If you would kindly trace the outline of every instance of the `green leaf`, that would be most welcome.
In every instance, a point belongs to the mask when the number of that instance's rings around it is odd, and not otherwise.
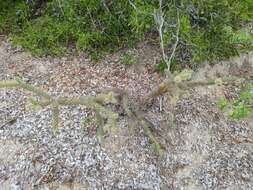
[[[247,105],[241,102],[241,104],[240,102],[237,106],[233,107],[233,109],[230,114],[230,116],[234,119],[241,119],[247,117],[251,112],[249,108],[248,109]]]
[[[219,99],[217,103],[219,108],[222,110],[225,110],[227,108],[228,104],[229,104],[227,99],[224,97],[223,97]]]

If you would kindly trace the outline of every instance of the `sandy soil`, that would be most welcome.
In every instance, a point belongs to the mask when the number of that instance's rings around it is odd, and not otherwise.
[[[239,86],[215,86],[196,87],[183,97],[173,109],[169,106],[169,100],[164,96],[163,111],[159,112],[159,100],[155,101],[146,112],[146,118],[153,127],[152,131],[165,150],[165,155],[159,159],[155,154],[141,127],[132,125],[131,121],[123,115],[120,119],[117,133],[110,134],[101,145],[96,136],[96,125],[92,123],[85,124],[86,118],[92,118],[93,112],[82,107],[65,107],[61,112],[62,127],[58,136],[53,135],[51,127],[51,113],[47,109],[36,111],[27,109],[26,103],[29,93],[13,89],[0,89],[0,124],[5,124],[11,117],[16,119],[0,128],[0,189],[112,189],[179,190],[209,189],[250,190],[253,186],[253,117],[243,121],[232,121],[217,108],[216,102],[219,97],[228,94],[235,98],[240,90]],[[71,56],[62,58],[36,58],[17,48],[12,48],[8,42],[3,38],[0,43],[0,80],[12,79],[18,76],[30,83],[38,86],[56,96],[61,95],[68,97],[75,97],[83,95],[94,95],[107,89],[116,88],[127,90],[132,98],[136,101],[140,101],[144,95],[160,82],[164,77],[154,71],[154,64],[160,54],[154,46],[145,43],[133,50],[124,50],[108,56],[98,63],[92,63],[86,55]],[[200,80],[231,75],[253,79],[253,54],[249,54],[212,66],[204,63],[194,76],[194,80]],[[124,52],[133,53],[139,60],[135,66],[124,66],[121,62],[121,58]],[[168,112],[173,112],[175,117],[173,122],[169,116]]]

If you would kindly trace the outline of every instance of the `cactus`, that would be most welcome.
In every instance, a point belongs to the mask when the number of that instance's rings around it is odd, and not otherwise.
[[[117,100],[114,93],[110,92],[106,94],[98,94],[100,95],[94,97],[92,96],[88,96],[76,98],[70,98],[70,99],[62,97],[55,98],[50,95],[42,90],[24,82],[20,79],[15,79],[17,80],[5,81],[0,81],[0,88],[20,88],[27,91],[31,92],[36,96],[40,97],[43,100],[37,100],[33,98],[30,98],[30,103],[36,107],[38,106],[43,108],[46,107],[50,106],[52,111],[52,126],[55,132],[56,132],[59,126],[60,121],[59,117],[60,113],[60,107],[62,106],[73,105],[83,105],[91,109],[96,110],[97,114],[99,114],[102,118],[100,119],[107,119],[107,122],[104,127],[108,130],[107,131],[111,128],[116,126],[116,122],[118,118],[118,114],[112,111],[104,105],[109,103],[116,104]]]
[[[235,82],[238,78],[229,78],[201,81],[191,81],[190,79],[193,71],[186,70],[176,75],[169,75],[159,86],[144,97],[144,101],[140,104],[131,102],[126,92],[115,89],[110,91],[107,93],[98,94],[97,96],[83,96],[76,98],[54,97],[40,89],[24,82],[20,79],[7,81],[0,81],[0,88],[20,88],[27,91],[32,92],[35,96],[40,97],[40,101],[33,98],[29,99],[31,104],[36,107],[42,107],[40,108],[50,107],[52,111],[52,125],[54,132],[58,131],[60,120],[59,118],[61,106],[76,105],[82,105],[95,111],[96,116],[99,127],[98,132],[98,137],[102,142],[105,133],[115,131],[119,115],[107,107],[106,104],[120,105],[129,118],[133,119],[141,126],[142,126],[145,134],[149,139],[154,148],[154,149],[158,156],[163,155],[163,150],[151,131],[150,126],[145,117],[143,112],[139,109],[145,107],[150,101],[156,97],[164,95],[167,93],[171,98],[173,106],[184,92],[196,86],[212,85],[216,84],[220,85],[229,84]]]

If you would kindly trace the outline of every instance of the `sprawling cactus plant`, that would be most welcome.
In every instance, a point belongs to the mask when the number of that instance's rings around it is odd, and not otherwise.
[[[100,125],[99,132],[99,137],[103,137],[103,134],[109,132],[117,126],[118,114],[114,111],[108,106],[109,104],[114,105],[118,105],[122,107],[127,116],[135,120],[138,124],[138,125],[143,127],[144,132],[149,138],[154,148],[155,152],[159,155],[163,155],[163,150],[153,134],[151,132],[149,123],[145,117],[145,113],[141,111],[139,103],[135,103],[131,102],[126,92],[113,89],[106,93],[99,94],[96,96],[83,96],[76,98],[54,97],[42,90],[24,82],[19,79],[14,80],[6,81],[0,81],[0,88],[20,88],[27,91],[32,92],[35,96],[40,97],[39,100],[31,97],[29,99],[33,106],[43,108],[47,107],[51,107],[52,113],[52,127],[56,133],[59,126],[59,115],[61,106],[76,105],[82,105],[95,111],[97,119]],[[193,72],[190,70],[183,70],[182,72],[176,75],[171,74],[155,89],[147,95],[144,98],[143,102],[141,103],[142,107],[149,104],[151,100],[159,96],[166,95],[170,96],[172,105],[175,104],[182,94],[189,89],[195,86],[212,85],[216,84],[220,85],[222,84],[234,82],[236,80],[233,78],[219,79],[204,81],[190,81]]]

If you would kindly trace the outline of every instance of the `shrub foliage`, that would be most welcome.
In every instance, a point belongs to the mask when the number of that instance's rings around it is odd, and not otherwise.
[[[236,120],[243,119],[243,118],[251,116],[253,113],[253,83],[249,83],[251,84],[246,85],[239,95],[239,98],[234,100],[229,100],[224,97],[220,98],[219,102],[218,100],[218,105],[221,110],[228,114],[231,118]]]
[[[180,57],[187,52],[187,59],[191,62],[199,62],[205,60],[209,61],[223,59],[238,54],[238,51],[252,49],[253,45],[253,39],[249,26],[252,25],[253,17],[253,5],[252,0],[234,1],[236,0],[177,0],[119,0],[115,1],[111,0],[34,0],[9,0],[0,2],[0,32],[11,33],[14,43],[18,44],[29,50],[36,55],[60,55],[66,52],[69,48],[74,46],[78,51],[99,52],[106,52],[115,50],[121,47],[131,45],[148,37],[159,42],[159,34],[157,30],[158,27],[153,16],[160,11],[164,19],[164,25],[162,29],[164,46],[166,50],[170,49],[175,42],[176,38],[176,32],[180,24],[179,42],[173,62],[180,62]],[[158,2],[162,2],[161,7]]]

